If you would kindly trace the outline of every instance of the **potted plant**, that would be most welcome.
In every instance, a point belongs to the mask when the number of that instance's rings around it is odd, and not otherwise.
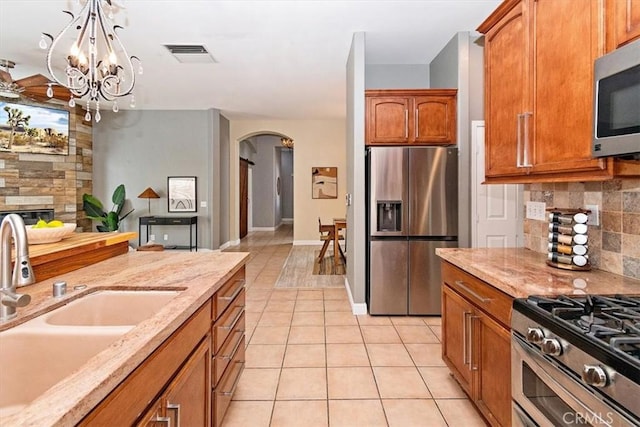
[[[118,231],[120,222],[130,214],[134,209],[121,216],[121,214],[126,197],[124,184],[120,184],[114,191],[112,198],[113,206],[109,212],[105,212],[102,202],[91,194],[83,194],[83,210],[87,213],[87,217],[93,220],[101,221],[102,225],[97,226],[98,231],[103,232]]]

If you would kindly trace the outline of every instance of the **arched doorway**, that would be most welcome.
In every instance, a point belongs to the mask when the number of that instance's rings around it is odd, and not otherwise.
[[[293,223],[293,149],[282,145],[281,138],[291,138],[280,133],[266,131],[253,133],[240,138],[238,147],[239,159],[239,183],[238,190],[239,212],[239,239],[244,237],[252,230],[268,231],[277,229],[281,224]]]

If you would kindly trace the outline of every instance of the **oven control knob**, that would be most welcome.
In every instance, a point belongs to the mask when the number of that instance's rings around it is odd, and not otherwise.
[[[531,328],[531,327],[527,329],[526,340],[531,343],[537,344],[541,344],[544,339],[544,333],[541,328]]]
[[[562,345],[557,339],[553,338],[544,338],[541,343],[541,348],[543,353],[549,355],[555,356],[559,356],[562,352]]]
[[[605,370],[601,366],[593,365],[584,365],[582,372],[582,378],[585,383],[592,386],[599,387],[605,387],[608,383],[608,377]]]

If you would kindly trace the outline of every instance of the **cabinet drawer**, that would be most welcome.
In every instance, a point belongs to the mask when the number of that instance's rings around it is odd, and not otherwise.
[[[245,292],[243,288],[241,292],[222,315],[215,322],[213,328],[213,353],[218,354],[227,337],[237,327],[244,329]]]
[[[493,287],[487,283],[477,278],[446,262],[442,262],[442,276],[444,283],[463,296],[474,305],[487,313],[508,328],[511,320],[511,310],[513,298]]]
[[[219,383],[217,388],[213,390],[212,404],[214,421],[213,426],[218,427],[221,425],[225,414],[236,388],[245,365],[245,355],[244,336],[241,344]]]
[[[213,299],[214,301],[212,317],[215,321],[220,316],[236,297],[237,297],[244,287],[245,281],[245,271],[243,266],[234,276],[226,282],[221,289],[216,292]]]
[[[211,321],[211,301],[209,300],[163,343],[87,416],[79,425],[84,426],[112,426],[131,425],[148,409],[147,407],[166,386],[192,352],[209,332]]]
[[[231,360],[233,360],[238,351],[244,351],[245,317],[243,313],[241,317],[221,347],[220,351],[215,354],[213,358],[212,381],[212,386],[215,387],[225,371]]]

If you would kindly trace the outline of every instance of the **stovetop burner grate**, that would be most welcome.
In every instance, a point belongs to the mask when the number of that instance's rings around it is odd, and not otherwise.
[[[626,296],[622,295],[608,296],[594,296],[590,295],[578,296],[563,296],[554,297],[531,297],[527,300],[549,314],[552,318],[576,331],[601,342],[617,353],[629,356],[633,359],[640,360],[640,296]]]

